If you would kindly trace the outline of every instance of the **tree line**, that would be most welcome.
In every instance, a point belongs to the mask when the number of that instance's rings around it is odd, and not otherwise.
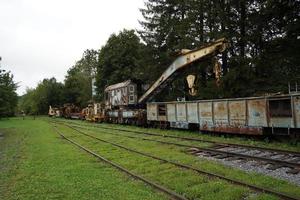
[[[300,27],[299,23],[300,9],[299,1],[285,0],[243,0],[239,1],[227,0],[146,0],[144,8],[139,9],[144,17],[140,22],[142,28],[138,30],[124,30],[118,33],[114,33],[110,36],[105,45],[98,50],[86,50],[80,60],[68,70],[64,83],[59,83],[53,78],[44,80],[34,89],[30,89],[21,99],[21,107],[28,111],[42,114],[48,111],[47,105],[60,106],[64,103],[69,102],[84,107],[90,100],[101,101],[104,96],[103,91],[106,86],[131,79],[143,84],[152,84],[174,59],[174,53],[181,49],[192,49],[225,36],[230,45],[228,49],[216,58],[222,65],[222,74],[220,86],[215,83],[212,60],[208,59],[203,62],[194,64],[189,69],[178,75],[177,79],[163,92],[155,100],[173,100],[177,97],[187,97],[185,77],[189,73],[197,76],[196,86],[198,91],[197,97],[188,97],[200,99],[234,97],[241,97],[279,92],[287,92],[287,83],[299,83],[300,61],[299,51],[300,47]],[[92,96],[92,79],[96,79],[96,95]]]
[[[16,109],[16,105],[18,100],[17,92],[16,94],[17,85],[14,81],[13,79],[13,75],[9,72],[5,70],[0,68],[0,119],[4,117],[8,117],[14,115]],[[1,58],[0,56],[0,60],[1,62]]]

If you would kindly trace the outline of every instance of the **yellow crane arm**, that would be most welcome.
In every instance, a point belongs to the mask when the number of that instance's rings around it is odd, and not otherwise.
[[[194,50],[184,50],[180,56],[178,56],[166,70],[154,83],[140,98],[138,102],[140,103],[144,103],[152,97],[159,93],[169,82],[173,80],[178,71],[187,67],[192,63],[198,60],[206,58],[222,52],[226,49],[228,45],[225,39],[226,38],[222,38],[206,45],[198,49]]]

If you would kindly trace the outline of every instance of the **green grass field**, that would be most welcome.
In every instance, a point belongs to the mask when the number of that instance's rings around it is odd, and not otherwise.
[[[27,119],[13,118],[8,120],[0,120],[0,131],[4,136],[0,137],[0,199],[168,199],[168,197],[149,186],[136,180],[89,155],[66,141],[56,134],[48,118]],[[270,195],[254,193],[247,188],[233,185],[225,181],[204,176],[188,170],[183,170],[175,166],[135,154],[102,142],[93,140],[63,125],[57,127],[68,137],[112,161],[121,165],[129,170],[154,181],[190,199],[244,199],[248,200],[259,199],[278,199]],[[259,186],[263,186],[281,192],[300,197],[300,188],[288,182],[265,176],[252,173],[246,173],[242,171],[220,165],[214,162],[200,159],[185,153],[186,149],[176,146],[159,144],[159,143],[109,134],[108,132],[120,133],[116,131],[109,131],[89,126],[89,130],[81,129],[91,135],[129,147],[133,149],[174,161],[191,165],[197,168],[212,172]],[[230,138],[215,137],[207,135],[197,135],[193,133],[187,133],[188,136],[237,143],[249,143],[259,146],[264,146],[264,142]],[[287,144],[267,143],[266,145],[271,147],[275,146],[282,149],[299,150],[297,146]],[[96,126],[111,126],[137,130],[145,130],[137,127],[127,127],[116,125],[100,124]],[[162,134],[182,134],[186,132],[154,130]],[[72,122],[86,127],[88,123],[77,121]],[[199,146],[207,146],[210,144],[197,142]],[[164,138],[168,141],[175,141],[175,139]],[[184,142],[180,143],[195,144],[194,142]]]

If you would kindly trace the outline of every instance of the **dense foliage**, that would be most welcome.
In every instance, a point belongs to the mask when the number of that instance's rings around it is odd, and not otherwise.
[[[103,101],[103,92],[106,86],[131,79],[143,84],[150,84],[155,81],[174,59],[177,51],[183,49],[192,49],[225,36],[231,46],[223,53],[215,58],[222,63],[222,73],[221,84],[217,86],[214,75],[212,59],[208,59],[201,63],[197,62],[179,75],[167,89],[157,96],[156,100],[173,100],[179,97],[193,98],[188,96],[185,75],[192,74],[197,76],[197,89],[199,93],[195,98],[200,99],[230,97],[240,97],[277,92],[287,92],[288,83],[295,83],[300,80],[300,58],[299,54],[300,44],[300,25],[299,21],[300,13],[300,1],[252,0],[243,0],[239,1],[225,0],[147,0],[144,7],[141,11],[143,18],[140,22],[142,28],[136,32],[132,30],[124,30],[118,33],[113,33],[109,38],[106,44],[98,50],[86,50],[80,60],[75,63],[68,71],[64,84],[56,83],[57,94],[44,91],[52,88],[47,86],[50,80],[46,79],[35,90],[29,90],[23,100],[32,103],[24,103],[31,112],[45,113],[47,105],[60,106],[64,103],[73,103],[82,107],[87,105],[90,100]],[[95,77],[97,96],[92,96],[92,81]],[[51,100],[51,95],[61,95],[57,100]]]
[[[17,95],[16,93],[17,85],[13,80],[13,75],[9,72],[5,71],[0,68],[0,118],[14,115],[17,103]]]
[[[19,104],[20,110],[21,110],[28,114],[47,114],[49,109],[49,105],[54,106],[52,107],[60,106],[63,101],[64,103],[63,88],[63,84],[58,82],[57,82],[55,78],[51,78],[49,79],[45,79],[41,82],[38,85],[35,89],[27,89],[27,91],[25,95],[20,98]]]
[[[72,103],[82,107],[87,105],[88,101],[92,100],[92,79],[95,75],[96,71],[96,68],[98,64],[98,52],[94,50],[86,50],[84,53],[82,58],[78,61],[77,61],[75,65],[68,70],[67,75],[65,78],[65,82],[64,91],[65,102]]]
[[[97,73],[97,82],[98,93],[101,99],[103,96],[103,91],[106,86],[120,82],[130,79],[140,80],[144,80],[148,79],[147,67],[146,63],[148,59],[146,56],[146,49],[145,45],[141,43],[139,37],[135,34],[134,30],[124,30],[118,34],[112,34],[109,38],[106,44],[100,49],[99,56],[99,61]]]
[[[299,38],[299,19],[300,11],[299,1],[251,0],[232,1],[224,0],[190,0],[180,1],[158,0],[148,0],[145,4],[146,9],[141,9],[144,19],[141,23],[143,28],[140,32],[141,37],[148,45],[154,55],[155,72],[159,75],[162,70],[162,66],[166,66],[171,60],[169,54],[177,49],[197,47],[205,43],[225,36],[232,46],[219,58],[222,62],[223,70],[223,78],[221,88],[216,88],[212,81],[211,70],[206,71],[202,68],[210,68],[207,66],[198,66],[198,71],[193,70],[199,77],[200,97],[206,98],[219,97],[230,97],[254,95],[269,92],[278,92],[286,91],[288,82],[292,82],[299,81],[300,60],[298,51],[300,47]]]

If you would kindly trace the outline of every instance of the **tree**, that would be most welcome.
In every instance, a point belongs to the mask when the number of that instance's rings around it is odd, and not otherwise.
[[[227,52],[226,50],[219,59],[222,63],[223,74],[222,85],[220,88],[213,87],[210,66],[196,66],[197,69],[192,72],[198,74],[201,91],[200,98],[232,97],[239,96],[247,96],[279,91],[284,92],[287,88],[288,81],[299,81],[299,72],[300,68],[298,52],[294,50],[299,48],[299,16],[300,10],[299,1],[251,0],[232,1],[222,0],[188,0],[182,1],[158,0],[148,0],[145,4],[145,9],[141,9],[144,19],[141,23],[143,29],[139,31],[141,37],[147,45],[148,48],[152,50],[155,66],[152,68],[160,73],[165,70],[172,58],[168,55],[176,49],[185,48],[193,48],[205,43],[225,36],[231,45]],[[182,77],[176,82],[184,83]],[[216,93],[210,91],[212,90],[219,91]],[[202,87],[208,87],[208,90]]]
[[[47,114],[50,106],[56,107],[60,107],[64,101],[63,92],[63,84],[56,81],[54,77],[49,79],[45,79],[41,82],[38,85],[35,89],[27,89],[26,94],[22,96],[19,102],[19,106],[21,110],[22,110],[27,114]]]
[[[88,102],[88,101],[92,100],[92,78],[95,76],[96,70],[98,63],[98,52],[94,50],[86,50],[83,54],[82,58],[78,61],[76,63],[73,67],[68,70],[67,75],[65,78],[65,82],[64,91],[65,101],[68,103],[73,103],[79,106],[84,107]]]
[[[13,76],[11,73],[4,70],[0,69],[0,118],[2,117],[13,116],[15,112],[17,103],[17,95],[16,93],[17,85],[13,80]]]
[[[106,44],[100,49],[99,56],[99,64],[97,70],[97,75],[96,79],[97,87],[97,91],[101,100],[103,97],[103,91],[106,86],[120,82],[130,79],[140,79],[146,81],[150,74],[147,68],[147,58],[145,46],[141,43],[139,37],[135,34],[134,30],[125,30],[125,29],[118,34],[112,34],[109,38]]]

